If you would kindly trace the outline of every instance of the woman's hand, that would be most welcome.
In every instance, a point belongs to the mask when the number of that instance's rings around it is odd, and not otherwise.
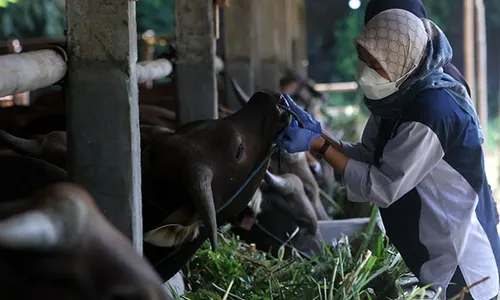
[[[278,145],[286,150],[291,153],[301,152],[311,150],[311,142],[315,139],[321,135],[312,131],[304,128],[300,128],[297,121],[293,120],[290,126],[285,129],[278,137]]]
[[[286,150],[290,153],[302,152],[304,151],[311,150],[311,142],[322,135],[322,130],[321,124],[313,118],[293,101],[289,95],[285,94],[284,97],[291,109],[297,116],[304,126],[304,128],[300,128],[297,120],[293,120],[291,124],[278,136],[278,145]]]
[[[287,102],[289,104],[290,108],[298,117],[303,124],[305,129],[309,130],[321,135],[322,133],[322,129],[321,124],[317,121],[309,114],[300,107],[295,102],[288,94],[284,94],[284,98]]]

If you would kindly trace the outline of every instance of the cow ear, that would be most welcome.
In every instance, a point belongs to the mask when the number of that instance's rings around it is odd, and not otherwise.
[[[161,224],[164,224],[145,233],[143,239],[145,241],[158,247],[173,247],[191,241],[199,235],[199,225],[201,222],[197,213],[193,213],[187,206],[181,206],[168,216]]]
[[[62,237],[61,227],[55,221],[51,216],[39,211],[33,211],[14,216],[0,222],[0,246],[5,248],[18,249],[43,250],[51,249],[60,245]]]
[[[149,243],[158,247],[172,247],[179,246],[185,243],[189,242],[193,240],[198,236],[199,232],[199,222],[196,222],[190,225],[186,226],[175,224],[170,224],[164,225],[149,231],[144,234],[144,241]]]

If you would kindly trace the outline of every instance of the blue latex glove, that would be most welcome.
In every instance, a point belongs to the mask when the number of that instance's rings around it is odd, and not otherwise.
[[[304,129],[307,129],[321,135],[322,133],[322,129],[321,124],[317,121],[309,114],[300,107],[295,102],[288,94],[284,94],[283,96],[288,103],[290,107],[290,108],[298,117],[303,124],[304,125]]]
[[[289,153],[293,153],[306,151],[310,150],[310,145],[311,141],[321,135],[313,131],[304,128],[300,128],[297,121],[293,120],[291,124],[278,136],[278,145]]]
[[[284,98],[288,103],[291,109],[297,116],[303,124],[305,128],[300,128],[297,120],[293,120],[289,126],[278,136],[278,145],[291,153],[301,152],[310,150],[310,142],[322,134],[322,128],[320,123],[313,118],[292,100],[288,94],[284,94]]]

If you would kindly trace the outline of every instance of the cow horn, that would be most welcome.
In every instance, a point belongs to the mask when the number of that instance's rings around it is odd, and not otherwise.
[[[40,152],[38,140],[32,140],[20,138],[10,134],[0,129],[0,145],[5,145],[3,146],[9,147],[16,152],[23,154],[37,155]]]
[[[195,180],[193,187],[191,190],[195,206],[202,217],[204,224],[208,227],[209,237],[211,244],[212,250],[215,251],[217,242],[217,227],[215,206],[212,189],[212,182],[213,174],[211,169],[207,167],[201,167],[194,172]]]
[[[268,185],[276,189],[280,194],[284,195],[288,195],[292,193],[293,191],[293,187],[290,182],[281,176],[278,176],[273,174],[268,170],[267,169],[264,178]]]
[[[241,105],[244,107],[250,99],[250,96],[245,93],[241,87],[236,81],[233,77],[229,76],[231,83],[233,89]]]
[[[62,234],[58,225],[51,216],[43,212],[37,211],[33,212],[29,212],[17,215],[0,222],[0,245],[7,248],[18,249],[29,249],[36,250],[49,249],[57,246],[60,242]]]

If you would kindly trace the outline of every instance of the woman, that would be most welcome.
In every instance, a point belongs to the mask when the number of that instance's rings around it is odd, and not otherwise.
[[[425,7],[421,0],[370,0],[368,3],[365,11],[364,22],[365,25],[377,14],[385,10],[397,8],[407,10],[415,15],[420,18],[427,18],[427,12]],[[458,81],[464,85],[467,91],[470,98],[470,89],[464,77],[456,67],[450,62],[443,66],[443,71],[451,76]],[[498,222],[498,215],[497,218],[497,224]]]
[[[420,18],[427,18],[427,12],[425,7],[421,0],[370,0],[368,3],[365,11],[364,22],[365,25],[377,14],[385,10],[397,8],[407,10],[415,15]],[[456,80],[463,84],[465,87],[470,98],[471,93],[470,89],[464,77],[456,67],[450,62],[443,66],[443,71],[451,76]],[[500,220],[500,216],[497,209],[497,204],[498,203],[494,202],[495,206],[494,210],[496,223],[499,224]]]
[[[321,125],[299,107],[289,96],[285,97],[304,125],[302,129],[295,120],[279,137],[279,144],[289,152],[312,150],[321,156],[341,174],[351,201],[376,203],[379,207],[387,235],[400,252],[409,268],[423,284],[432,284],[443,289],[442,298],[454,296],[463,288],[489,277],[489,279],[471,289],[469,299],[484,300],[496,298],[499,292],[500,239],[495,224],[494,205],[485,174],[481,144],[483,138],[477,115],[463,85],[443,72],[442,67],[452,59],[452,51],[447,38],[435,24],[426,19],[421,19],[406,10],[388,9],[374,16],[355,40],[359,61],[357,80],[365,95],[365,102],[371,113],[360,143],[335,142],[331,144],[321,137]]]

